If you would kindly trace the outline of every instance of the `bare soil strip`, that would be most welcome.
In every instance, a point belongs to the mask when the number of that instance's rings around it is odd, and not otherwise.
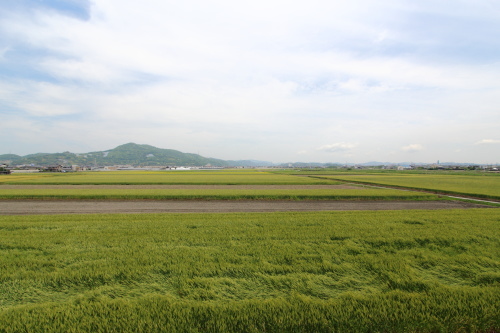
[[[178,213],[251,212],[301,211],[335,211],[358,210],[399,210],[422,209],[455,209],[478,208],[493,208],[489,206],[457,201],[249,201],[245,200],[239,201],[225,201],[221,200],[211,201],[199,201],[195,200],[183,201],[75,201],[59,201],[9,200],[0,202],[0,215],[62,214],[94,214],[117,213]]]
[[[0,184],[0,189],[81,189],[125,189],[129,190],[138,189],[222,189],[250,189],[261,190],[270,189],[268,190],[277,189],[289,190],[294,189],[363,189],[363,186],[349,185],[4,185]]]

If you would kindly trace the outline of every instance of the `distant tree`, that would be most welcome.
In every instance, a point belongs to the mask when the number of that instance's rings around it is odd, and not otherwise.
[[[0,167],[0,174],[10,174],[11,172],[11,171],[2,167]]]

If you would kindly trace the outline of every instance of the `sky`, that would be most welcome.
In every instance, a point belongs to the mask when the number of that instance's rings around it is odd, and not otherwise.
[[[442,162],[500,164],[500,2],[496,0],[307,0],[255,0],[249,1],[207,0],[1,0],[0,5],[0,154],[51,153],[69,151],[76,153],[106,150],[131,142],[229,160],[250,159],[276,162],[311,162],[360,163],[369,161],[429,163]]]

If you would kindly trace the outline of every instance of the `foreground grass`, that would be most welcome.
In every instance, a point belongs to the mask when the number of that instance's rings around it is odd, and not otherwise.
[[[264,200],[387,200],[437,200],[438,196],[430,194],[397,190],[377,189],[320,189],[298,190],[292,189],[288,190],[264,189],[255,190],[245,189],[4,189],[0,189],[0,199],[6,200],[13,199],[63,199],[67,200],[104,199],[136,200],[140,199],[161,200]]]
[[[213,332],[229,331],[236,332],[427,332],[492,331],[500,329],[500,211],[496,209],[431,211],[193,214],[10,216],[0,216],[0,332],[91,331],[95,332],[126,331]]]

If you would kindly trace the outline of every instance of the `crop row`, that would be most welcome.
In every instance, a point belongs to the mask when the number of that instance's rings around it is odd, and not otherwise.
[[[484,198],[496,199],[500,199],[500,177],[495,176],[485,177],[461,175],[433,175],[405,174],[395,175],[381,174],[375,175],[359,174],[357,175],[347,175],[319,176],[323,179],[330,179],[340,181],[355,182],[378,185],[385,185],[404,188],[409,188],[441,193],[454,194]]]
[[[255,200],[263,199],[272,200],[305,200],[309,199],[322,200],[355,200],[359,199],[368,200],[438,200],[437,195],[397,190],[373,189],[295,189],[285,190],[271,189],[267,190],[237,189],[126,189],[4,189],[0,189],[0,199],[124,199],[134,199],[171,200],[181,199],[186,200],[194,199],[213,200],[236,200],[240,199]]]
[[[0,175],[0,184],[97,184],[196,184],[200,185],[207,184],[235,185],[242,184],[288,184],[292,185],[309,184],[334,184],[338,182],[332,180],[318,179],[289,175],[276,174],[264,172],[213,171],[209,172],[185,171],[181,172],[167,171],[160,172],[94,172],[60,173],[20,174]]]

